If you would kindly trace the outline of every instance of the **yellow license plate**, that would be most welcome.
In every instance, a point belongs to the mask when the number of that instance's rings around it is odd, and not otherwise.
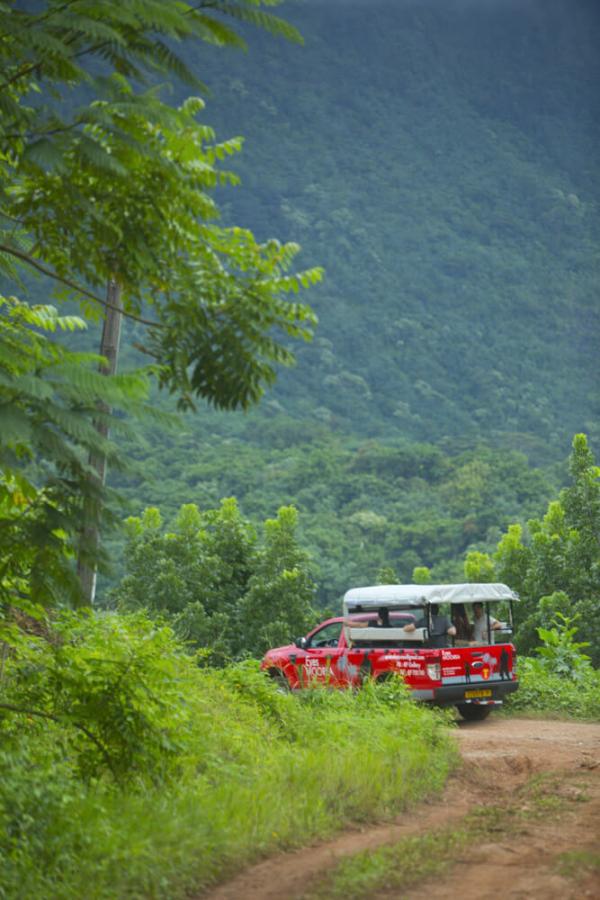
[[[492,690],[469,690],[464,693],[465,698],[475,698],[492,697]]]

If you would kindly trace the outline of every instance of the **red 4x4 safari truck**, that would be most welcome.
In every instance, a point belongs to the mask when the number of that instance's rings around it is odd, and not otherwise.
[[[519,596],[504,584],[489,583],[446,585],[385,585],[352,589],[344,595],[344,616],[327,620],[292,644],[269,650],[260,667],[287,688],[294,690],[319,682],[332,687],[359,687],[366,678],[385,680],[393,673],[401,674],[416,699],[440,705],[456,705],[464,719],[482,720],[518,687],[516,672],[516,652],[512,642],[513,604]],[[501,618],[494,618],[492,610]]]

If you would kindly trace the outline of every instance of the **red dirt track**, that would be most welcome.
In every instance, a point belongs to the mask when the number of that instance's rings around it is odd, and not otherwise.
[[[247,869],[232,880],[203,895],[203,900],[298,900],[339,860],[362,850],[396,842],[402,838],[457,824],[474,807],[489,804],[496,806],[515,801],[517,790],[537,774],[559,774],[557,792],[563,801],[558,814],[550,813],[547,818],[526,820],[513,835],[500,834],[497,842],[489,839],[460,858],[450,870],[402,893],[386,890],[376,900],[454,900],[495,900],[499,897],[515,900],[600,900],[600,872],[583,871],[576,878],[558,873],[559,854],[572,851],[591,851],[600,855],[600,724],[501,718],[493,716],[481,723],[461,723],[456,733],[464,764],[450,780],[441,799],[424,805],[407,820],[345,832],[331,841],[267,859]]]

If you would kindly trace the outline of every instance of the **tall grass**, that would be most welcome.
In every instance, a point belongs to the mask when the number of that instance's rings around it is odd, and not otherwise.
[[[238,666],[225,671],[197,670],[194,693],[181,701],[191,705],[192,739],[187,741],[172,777],[159,783],[140,776],[126,787],[115,787],[102,778],[86,782],[76,773],[55,726],[30,722],[28,731],[12,737],[0,753],[0,897],[107,898],[178,898],[193,890],[198,891],[262,855],[329,835],[351,823],[391,817],[425,795],[439,791],[457,756],[445,726],[446,718],[407,700],[402,687],[367,688],[358,694],[317,690],[298,695],[282,695],[252,666]]]
[[[506,708],[508,712],[519,711],[536,714],[542,714],[546,717],[574,718],[584,720],[600,721],[600,671],[590,666],[579,672],[574,672],[571,676],[550,672],[542,661],[534,658],[528,658],[521,661],[519,675],[519,690],[508,698]]]

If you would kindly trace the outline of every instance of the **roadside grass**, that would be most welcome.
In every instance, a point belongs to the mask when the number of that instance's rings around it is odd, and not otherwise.
[[[566,852],[559,857],[558,869],[559,873],[573,879],[582,879],[591,874],[596,874],[600,875],[600,851],[586,849]]]
[[[405,838],[394,844],[356,854],[342,861],[312,890],[303,896],[303,900],[363,900],[378,892],[390,890],[407,889],[429,877],[441,874],[460,862],[462,854],[473,844],[478,845],[487,839],[497,840],[503,835],[516,835],[526,828],[529,821],[546,817],[550,813],[557,814],[567,801],[556,794],[559,783],[556,776],[536,776],[520,789],[512,802],[504,805],[478,807],[465,816],[461,824]]]
[[[315,690],[298,695],[282,695],[252,664],[224,670],[198,670],[190,675],[195,691],[181,700],[191,707],[189,732],[170,778],[150,779],[143,774],[124,785],[113,785],[105,776],[83,780],[52,723],[29,722],[26,731],[8,734],[0,753],[0,898],[51,897],[57,900],[116,898],[181,898],[213,884],[264,855],[327,837],[351,824],[395,817],[417,801],[440,792],[450,771],[458,762],[457,750],[449,735],[449,717],[413,704],[402,683],[381,689],[369,686],[359,693]]]
[[[506,713],[530,716],[541,715],[545,718],[566,719],[575,719],[585,721],[600,721],[600,671],[590,668],[576,677],[554,674],[544,669],[539,660],[533,659],[525,659],[520,663],[519,676],[519,689],[507,698],[505,706]]]

